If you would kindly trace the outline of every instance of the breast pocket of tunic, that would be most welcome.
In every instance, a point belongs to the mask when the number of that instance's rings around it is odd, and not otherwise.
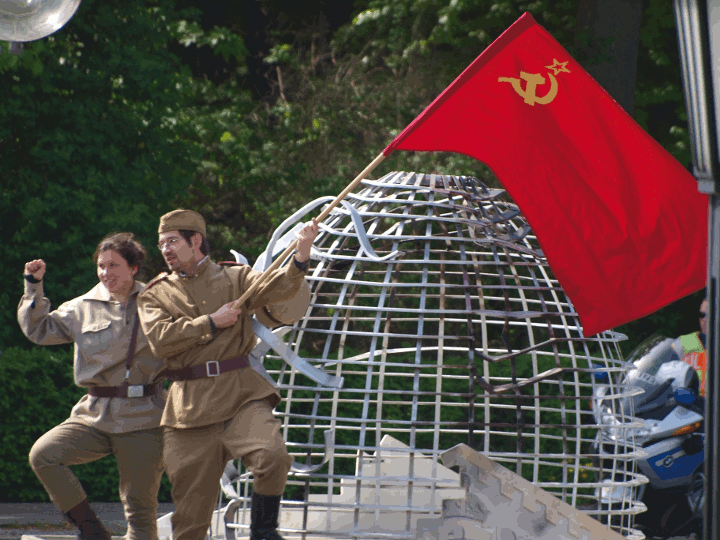
[[[80,349],[85,353],[89,355],[95,355],[108,349],[115,343],[110,321],[102,321],[88,324],[82,327],[80,339],[78,344]]]

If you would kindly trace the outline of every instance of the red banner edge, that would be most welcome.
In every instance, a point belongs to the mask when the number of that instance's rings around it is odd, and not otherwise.
[[[523,32],[537,23],[529,12],[525,12],[520,18],[507,29],[470,64],[453,82],[388,145],[382,152],[386,157],[429,116],[431,115],[461,87],[467,80],[471,78],[490,61],[505,47]]]

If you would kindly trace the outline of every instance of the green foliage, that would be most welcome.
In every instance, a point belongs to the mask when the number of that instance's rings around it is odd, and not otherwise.
[[[0,277],[14,297],[21,291],[21,274],[25,261],[43,257],[48,264],[47,288],[58,301],[82,294],[94,284],[94,266],[90,257],[101,237],[117,230],[132,230],[147,244],[155,241],[157,216],[169,209],[169,199],[191,182],[196,153],[193,142],[183,136],[188,127],[180,114],[187,96],[181,89],[190,75],[166,49],[172,38],[172,3],[163,0],[152,4],[137,0],[115,6],[91,0],[82,3],[71,25],[45,40],[31,43],[19,57],[8,54],[5,44],[0,59],[0,89],[5,97],[0,104],[0,142],[4,150],[0,171],[2,194],[0,205],[5,240],[0,248],[3,261]],[[9,297],[0,298],[0,345],[18,345],[24,342],[17,330]],[[58,297],[61,283],[64,296]]]
[[[262,251],[271,230],[296,208],[314,197],[338,194],[360,170],[429,104],[463,69],[525,11],[529,11],[576,58],[590,62],[602,60],[603,44],[591,42],[576,25],[578,2],[463,0],[367,0],[354,3],[356,13],[351,21],[334,32],[320,24],[274,32],[263,59],[271,91],[258,101],[242,93],[243,78],[240,73],[216,88],[203,90],[192,115],[204,128],[198,141],[205,153],[203,165],[188,196],[179,200],[210,215],[211,243],[221,254],[238,247],[251,259]],[[639,123],[685,164],[689,163],[689,148],[680,88],[677,49],[672,10],[669,0],[654,0],[645,7],[638,80],[637,115]],[[490,185],[498,185],[489,168],[468,157],[446,153],[396,152],[371,173],[376,178],[392,170],[413,170],[477,176]]]
[[[668,150],[679,161],[688,168],[691,163],[691,154],[689,136],[687,129],[687,116],[685,112],[676,26],[672,2],[665,0],[652,0],[644,3],[643,24],[641,30],[641,43],[638,61],[638,74],[636,94],[636,119],[640,125]]]
[[[65,348],[45,349],[37,348],[26,350],[12,348],[4,351],[0,359],[0,376],[3,382],[3,391],[0,397],[0,415],[3,419],[2,426],[2,451],[0,459],[0,482],[5,487],[1,495],[3,502],[18,501],[35,501],[44,490],[29,465],[27,456],[33,443],[45,432],[61,422],[67,417],[72,406],[83,394],[75,385],[72,378],[72,353]],[[42,500],[48,500],[46,496]]]
[[[46,502],[50,499],[29,465],[28,455],[33,444],[40,436],[69,417],[72,407],[86,393],[73,382],[72,351],[66,347],[35,347],[31,349],[9,348],[0,355],[0,378],[3,382],[3,390],[0,396],[0,417],[2,421],[0,432],[0,483],[3,487],[0,497],[0,502]],[[111,456],[88,464],[72,467],[87,493],[90,500],[107,502],[118,501],[118,473],[115,459]],[[170,500],[169,482],[164,477],[159,499],[164,502]]]

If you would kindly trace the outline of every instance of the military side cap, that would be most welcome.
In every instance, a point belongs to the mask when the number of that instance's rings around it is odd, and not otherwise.
[[[274,303],[256,310],[255,314],[258,321],[265,326],[269,328],[274,328],[280,326],[293,324],[303,318],[310,303],[311,297],[310,287],[303,278],[300,288],[296,294],[290,299]]]
[[[166,214],[161,217],[158,233],[162,233],[177,230],[186,230],[201,233],[203,237],[207,237],[206,230],[206,224],[204,218],[198,213],[191,210],[177,209]]]

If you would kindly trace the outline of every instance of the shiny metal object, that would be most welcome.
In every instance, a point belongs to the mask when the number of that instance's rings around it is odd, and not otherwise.
[[[586,338],[576,313],[553,274],[529,225],[503,190],[488,188],[475,178],[396,172],[377,180],[367,180],[346,198],[352,210],[341,204],[321,223],[308,275],[312,295],[306,317],[287,330],[273,332],[287,347],[258,343],[251,362],[274,380],[284,400],[276,409],[290,453],[309,472],[290,475],[280,513],[280,533],[286,537],[411,539],[423,536],[418,520],[443,518],[443,501],[465,498],[460,475],[442,463],[443,452],[463,443],[589,517],[627,538],[642,538],[633,527],[634,515],[645,508],[632,498],[638,485],[646,481],[633,465],[637,453],[633,437],[619,438],[611,456],[592,453],[598,429],[591,407],[599,373],[613,396],[629,367],[622,359],[617,342],[626,337],[613,331]],[[252,476],[238,460],[224,479],[216,533],[232,538],[248,534]],[[297,364],[286,352],[293,351],[303,362]]]
[[[142,385],[129,385],[128,388],[127,393],[127,397],[130,398],[143,397],[144,393],[144,386]]]
[[[720,247],[720,191],[718,177],[720,170],[719,130],[720,98],[720,0],[674,0],[675,15],[683,79],[683,85],[693,160],[693,173],[698,181],[698,190],[709,195],[708,224],[708,281],[706,290],[708,303],[707,370],[707,396],[705,418],[707,429],[705,441],[705,503],[704,540],[714,540],[720,533],[720,447],[720,380],[717,363],[720,355]]]
[[[64,26],[76,12],[82,0],[0,0],[0,40],[12,42],[26,42],[41,39],[55,32]]]
[[[287,346],[287,344],[269,329],[256,320],[253,320],[253,327],[255,334],[285,360],[294,369],[308,377],[319,384],[328,387],[341,388],[344,381],[342,377],[335,377],[312,365],[299,356]]]
[[[683,86],[688,114],[688,127],[692,143],[693,171],[702,188],[705,183],[713,184],[713,178],[718,169],[717,138],[713,105],[712,74],[708,41],[706,5],[696,0],[675,0],[674,4],[683,79]],[[709,184],[706,188],[712,188]]]

